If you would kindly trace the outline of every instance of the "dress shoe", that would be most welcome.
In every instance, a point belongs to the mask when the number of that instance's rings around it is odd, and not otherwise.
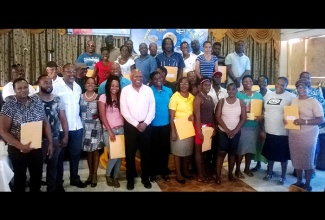
[[[187,175],[183,174],[183,175],[186,179],[193,180],[195,178],[191,175]]]
[[[116,179],[115,177],[114,182],[114,188],[119,188],[120,186],[120,184],[117,177]]]
[[[176,181],[181,184],[185,184],[186,183],[185,179],[180,180],[178,179],[177,178],[176,176]]]
[[[129,190],[133,190],[134,188],[134,180],[129,180],[131,181],[127,181],[127,189]]]
[[[144,187],[148,189],[152,188],[152,185],[150,181],[148,180],[142,180],[141,182],[144,186]]]
[[[170,179],[169,175],[162,175],[163,180],[167,182],[171,181],[170,180]]]
[[[85,182],[86,185],[90,185],[91,184],[92,176],[90,174],[89,176]]]
[[[55,191],[56,192],[65,192],[65,190],[63,186],[61,185],[57,185]]]
[[[273,178],[273,175],[271,174],[267,174],[264,178],[263,176],[263,180],[266,181],[267,181]]]
[[[91,184],[90,183],[91,187],[96,187],[97,185],[97,174],[93,174]]]
[[[308,185],[305,184],[305,186],[304,184],[302,188],[309,192],[313,191],[312,190],[312,187]]]
[[[113,179],[109,176],[105,176],[106,178],[106,182],[108,186],[114,186]]]
[[[85,188],[88,186],[79,179],[78,180],[72,181],[70,181],[70,184],[71,186],[75,186],[79,188]]]
[[[156,182],[156,176],[154,174],[153,176],[149,176],[151,177],[149,178],[151,182],[154,182],[152,183]]]

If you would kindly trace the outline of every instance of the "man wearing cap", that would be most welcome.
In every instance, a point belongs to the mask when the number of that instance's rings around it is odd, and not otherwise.
[[[214,104],[214,110],[216,110],[216,107],[219,101],[224,98],[228,97],[228,94],[226,89],[222,87],[221,86],[222,72],[218,71],[215,71],[212,75],[212,85],[209,92],[207,93],[212,97]],[[212,141],[211,150],[207,151],[206,156],[206,165],[210,174],[214,174],[216,173],[215,168],[216,168],[217,148],[217,135],[216,135],[212,137]]]
[[[83,53],[79,55],[76,61],[76,63],[84,63],[89,69],[93,70],[95,65],[97,62],[102,60],[102,59],[101,55],[95,52],[96,46],[95,42],[92,40],[88,40],[86,43],[86,52]]]
[[[89,67],[87,66],[83,63],[77,63],[75,64],[77,73],[76,74],[75,82],[81,87],[82,93],[85,93],[86,89],[85,88],[85,83],[87,76],[86,77],[87,71]]]

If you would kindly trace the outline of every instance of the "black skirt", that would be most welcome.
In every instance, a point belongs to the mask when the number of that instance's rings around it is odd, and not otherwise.
[[[286,162],[284,161],[290,160],[290,154],[288,136],[283,136],[268,134],[267,132],[265,142],[262,151],[262,155],[268,160],[282,162]]]

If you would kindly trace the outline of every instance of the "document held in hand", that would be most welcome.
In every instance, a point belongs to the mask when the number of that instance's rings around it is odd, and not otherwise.
[[[287,122],[287,124],[285,126],[286,129],[300,130],[300,125],[295,125],[294,122],[295,119],[299,119],[299,111],[298,106],[294,105],[290,105],[292,106],[284,106],[284,117]]]
[[[203,143],[202,146],[202,152],[203,152],[207,151],[211,149],[212,140],[212,136],[214,129],[215,128],[209,127],[202,127],[202,133],[204,137]]]
[[[110,159],[120,158],[124,158],[125,156],[125,140],[124,135],[115,135],[116,139],[114,142],[110,141],[109,146],[109,155]]]
[[[177,75],[178,67],[172,66],[164,66],[167,70],[166,80],[170,82],[175,82],[177,79]]]
[[[256,99],[252,99],[250,105],[250,113],[253,113],[254,115],[254,117],[260,117],[262,114],[262,104],[263,104],[262,100]]]
[[[180,140],[186,139],[186,138],[190,137],[195,136],[195,132],[193,122],[188,120],[188,117],[182,117],[184,118],[179,118],[174,120],[175,125],[176,129],[178,135]]]
[[[28,144],[30,141],[31,143],[30,147],[33,148],[38,149],[36,148],[41,148],[42,142],[42,127],[43,121],[37,121],[35,122],[30,122],[22,124],[21,125],[21,137],[20,142],[23,144]]]

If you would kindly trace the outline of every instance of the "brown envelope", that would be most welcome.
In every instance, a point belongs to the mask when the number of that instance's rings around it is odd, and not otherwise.
[[[210,127],[202,127],[202,133],[204,137],[204,138],[202,146],[202,152],[203,152],[207,151],[211,149],[212,137],[212,133],[213,135],[214,128]]]
[[[28,144],[31,140],[31,144],[30,147],[33,148],[38,149],[36,148],[41,148],[42,144],[42,125],[43,121],[38,121],[34,122],[30,122],[22,124],[21,125],[21,138],[20,142],[23,144]]]
[[[94,70],[88,69],[87,72],[86,76],[88,77],[92,77]]]
[[[124,158],[125,156],[125,140],[124,135],[115,135],[116,139],[114,142],[111,142],[110,140],[109,148],[110,146],[109,155],[110,159],[119,158]]]
[[[284,106],[284,118],[286,119],[287,123],[285,126],[286,129],[300,130],[300,125],[296,125],[293,123],[295,119],[299,119],[299,111],[298,106],[292,105],[290,106]]]
[[[178,67],[172,66],[165,66],[165,67],[167,70],[166,80],[170,82],[175,82],[177,79],[177,75]]]
[[[195,132],[193,122],[188,120],[188,117],[182,117],[184,118],[179,118],[174,120],[175,125],[177,132],[178,135],[180,140],[186,139],[186,138],[190,137],[195,136]]]

